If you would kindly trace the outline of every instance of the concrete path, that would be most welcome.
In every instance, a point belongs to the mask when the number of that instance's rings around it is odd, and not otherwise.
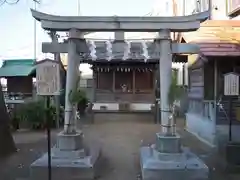
[[[135,120],[125,118],[121,120],[113,117],[108,117],[108,120],[102,120],[95,121],[95,124],[83,125],[83,129],[87,142],[100,143],[102,150],[102,157],[101,159],[102,163],[100,176],[96,179],[103,180],[131,180],[140,179],[139,154],[139,148],[142,144],[146,145],[155,142],[155,133],[160,131],[159,125],[153,124],[149,119],[139,118],[135,118]],[[25,179],[28,178],[29,169],[29,165],[46,151],[47,145],[45,132],[20,132],[14,134],[14,138],[19,150],[18,152],[11,157],[0,161],[0,179],[7,180]],[[211,151],[211,149],[183,130],[184,124],[182,120],[178,120],[178,130],[183,137],[183,144],[187,145],[203,159],[210,167],[212,172],[210,179],[213,180],[234,180],[240,179],[239,177],[235,177],[231,175],[226,174],[219,164],[219,157]],[[56,131],[52,133],[53,139],[52,143],[55,144]],[[113,121],[110,119],[116,119]]]

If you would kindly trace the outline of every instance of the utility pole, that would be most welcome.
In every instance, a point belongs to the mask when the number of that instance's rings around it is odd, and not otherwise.
[[[77,0],[77,13],[79,17],[81,14],[80,0]]]
[[[36,33],[37,30],[36,25],[36,21],[34,18],[34,58],[36,62],[37,56],[37,31]],[[34,0],[34,10],[37,10],[37,4],[40,4],[40,1]]]
[[[208,0],[208,10],[210,13],[209,20],[212,20],[212,7],[213,5],[212,0]]]
[[[186,6],[185,8],[186,4],[186,0],[183,0],[183,7],[182,5],[183,11],[182,10],[183,14],[181,15],[185,16],[186,10],[185,11]]]
[[[176,0],[172,0],[173,16],[177,16],[177,5]],[[178,33],[174,32],[173,35],[174,41],[177,40]]]

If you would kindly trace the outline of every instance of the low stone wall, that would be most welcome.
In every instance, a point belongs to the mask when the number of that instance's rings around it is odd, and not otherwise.
[[[191,113],[186,113],[186,130],[193,134],[194,135],[199,139],[209,145],[215,147],[220,151],[218,152],[223,152],[229,139],[229,125],[216,125],[215,122],[201,116]],[[235,142],[240,142],[240,125],[233,125],[232,128],[232,140]]]
[[[120,107],[120,103],[93,103],[93,111],[98,111],[102,109],[104,107],[105,110],[108,111],[118,111],[120,110],[119,105]],[[146,103],[128,103],[129,105],[129,111],[135,111],[133,112],[142,111],[146,111],[151,112],[151,106],[154,104]]]
[[[207,144],[211,146],[215,146],[216,145],[215,138],[216,140],[216,136],[215,127],[216,127],[215,122],[209,119],[204,117],[197,114],[191,113],[186,113],[186,130],[188,131],[194,135],[199,139]]]

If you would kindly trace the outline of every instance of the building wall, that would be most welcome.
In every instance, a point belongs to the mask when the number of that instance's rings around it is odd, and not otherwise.
[[[90,102],[94,101],[93,100],[93,79],[91,78],[81,78],[80,83],[80,88],[84,90],[86,94],[86,95]]]
[[[32,77],[11,77],[7,78],[7,89],[9,93],[20,93],[27,94],[31,96],[32,96],[33,86]]]
[[[227,16],[226,5],[226,0],[212,0],[211,16],[211,19],[214,20],[226,20],[230,18]]]
[[[119,70],[100,71],[96,72],[96,77],[97,75],[96,82],[96,102],[118,102],[122,101],[133,102],[150,102],[150,103],[154,102],[155,95],[154,94],[154,82],[155,78],[153,70],[146,70],[146,68],[138,69],[133,69],[127,68],[125,69],[120,67]],[[121,86],[126,85],[127,89],[125,92]]]
[[[221,96],[221,104],[223,105],[223,109],[220,109],[219,106],[213,106],[214,110],[214,118],[209,118],[212,116],[204,116],[202,112],[201,107],[197,107],[197,111],[192,112],[190,108],[186,114],[186,126],[187,130],[195,135],[200,139],[210,144],[217,145],[218,149],[222,151],[228,141],[229,135],[229,122],[231,118],[232,124],[232,140],[236,142],[240,142],[240,105],[238,97],[233,98],[229,98],[229,96],[224,96],[224,74],[232,72],[240,73],[240,63],[238,63],[238,58],[228,58],[208,58],[208,64],[204,63],[204,76],[206,77],[204,81],[204,96],[203,100],[206,102],[211,100],[215,105],[214,96],[214,87],[213,89],[214,80],[213,78],[215,69],[213,61],[217,61],[217,89],[217,103]],[[192,83],[190,80],[190,89]],[[191,78],[193,76],[190,71]]]
[[[190,112],[186,113],[186,130],[194,135],[199,139],[207,144],[214,146],[215,144],[215,122],[210,120],[211,119],[202,116],[198,114]]]

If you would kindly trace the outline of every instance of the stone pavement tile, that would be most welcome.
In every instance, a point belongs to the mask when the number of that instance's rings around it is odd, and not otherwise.
[[[193,135],[188,132],[184,130],[184,127],[180,127],[179,132],[182,138],[182,141],[183,145],[188,147],[195,153],[208,165],[210,172],[210,180],[239,180],[240,178],[240,174],[231,174],[226,171],[226,166],[224,158],[222,154],[218,153],[216,149],[209,146],[202,142]]]

